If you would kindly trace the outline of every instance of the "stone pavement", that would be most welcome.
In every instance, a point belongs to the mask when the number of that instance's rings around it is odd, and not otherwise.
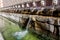
[[[0,40],[4,40],[3,36],[2,35],[0,31]]]
[[[3,18],[1,19],[0,17],[0,40],[4,40],[4,39],[1,33],[4,28],[4,22]]]

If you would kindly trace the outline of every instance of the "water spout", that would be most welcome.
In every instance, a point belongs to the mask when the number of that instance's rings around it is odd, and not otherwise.
[[[26,30],[28,30],[28,27],[31,20],[31,15],[30,17],[26,27]]]

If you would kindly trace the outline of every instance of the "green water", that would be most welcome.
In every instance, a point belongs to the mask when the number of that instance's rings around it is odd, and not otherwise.
[[[12,35],[16,32],[22,31],[21,30],[21,29],[18,25],[11,22],[12,21],[5,20],[6,24],[5,22],[5,26],[4,30],[6,31],[3,32],[3,36],[5,40],[18,40]],[[24,37],[20,40],[39,40],[36,36],[31,33],[27,33],[25,36],[26,37]]]

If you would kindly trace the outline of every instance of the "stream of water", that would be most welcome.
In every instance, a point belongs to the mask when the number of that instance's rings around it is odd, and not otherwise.
[[[18,32],[15,32],[14,35],[15,36],[17,40],[21,40],[24,36],[25,38],[25,36],[28,32],[28,27],[31,20],[31,19],[30,17],[26,27],[26,30]]]

